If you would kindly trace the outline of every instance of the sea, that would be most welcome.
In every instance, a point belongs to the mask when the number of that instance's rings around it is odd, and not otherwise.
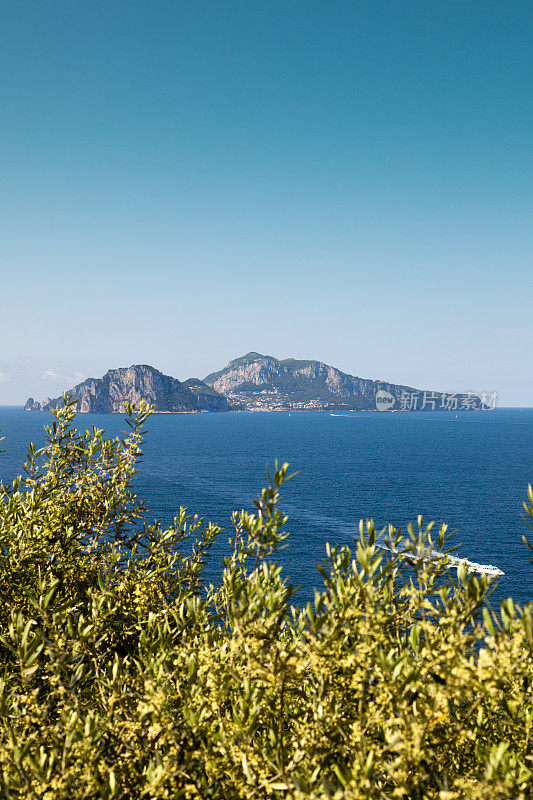
[[[217,581],[232,529],[230,512],[241,509],[254,510],[252,502],[266,483],[267,466],[273,472],[275,461],[290,463],[290,471],[299,473],[283,487],[281,508],[289,515],[287,548],[278,555],[285,572],[299,589],[294,603],[306,603],[323,583],[315,565],[326,557],[326,543],[352,546],[360,519],[372,518],[378,528],[390,523],[403,529],[421,513],[425,522],[447,523],[460,557],[503,569],[491,601],[496,607],[501,599],[511,596],[519,605],[533,600],[533,553],[524,546],[522,534],[532,536],[523,519],[528,482],[533,482],[533,408],[499,408],[489,412],[355,412],[335,415],[313,412],[154,414],[148,421],[143,461],[134,480],[134,490],[148,502],[149,516],[169,525],[180,506],[224,528],[211,554],[205,578]],[[27,442],[44,443],[44,426],[53,419],[49,412],[26,412],[20,407],[0,406],[0,428],[5,440],[0,445],[0,479],[6,484],[22,471]],[[95,425],[114,436],[127,430],[121,414],[79,414],[75,424],[84,430]]]

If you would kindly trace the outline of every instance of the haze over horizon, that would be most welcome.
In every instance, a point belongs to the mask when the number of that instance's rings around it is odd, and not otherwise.
[[[202,377],[249,351],[324,361],[350,374],[439,391],[499,391],[499,405],[533,406],[531,292],[533,288],[532,173],[533,8],[528,2],[336,2],[173,2],[145,3],[114,0],[80,5],[61,0],[24,1],[3,7],[1,61],[4,78],[0,89],[2,314],[0,325],[0,404],[22,404],[29,395],[39,400],[117,367],[146,363],[177,378]]]

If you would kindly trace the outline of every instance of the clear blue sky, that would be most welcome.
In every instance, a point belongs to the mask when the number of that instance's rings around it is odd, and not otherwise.
[[[532,335],[533,245],[533,7],[532,2],[323,0],[100,1],[3,1],[0,28],[0,215],[1,303],[0,404],[53,396],[85,376],[100,376],[109,368],[145,362],[179,378],[204,375],[251,349],[275,355],[318,358],[353,374],[441,390],[498,390],[502,405],[533,405]]]

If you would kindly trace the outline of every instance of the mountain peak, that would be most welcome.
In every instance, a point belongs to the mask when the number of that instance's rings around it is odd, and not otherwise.
[[[145,364],[139,364],[110,370],[101,378],[89,378],[66,392],[77,399],[77,411],[84,413],[122,413],[125,402],[134,402],[137,406],[142,399],[154,405],[154,410],[164,412],[203,411],[230,411],[230,403],[212,387],[197,379],[184,382],[164,374],[152,366]],[[61,397],[37,403],[30,398],[24,407],[28,410],[50,410],[61,406],[63,402]]]
[[[393,405],[400,407],[400,397],[406,392],[422,394],[405,386],[348,375],[335,367],[317,360],[288,358],[281,360],[252,351],[230,362],[225,368],[206,377],[205,382],[227,397],[235,408],[237,404],[248,410],[264,411],[275,410],[376,410],[376,395],[380,390],[391,396]]]

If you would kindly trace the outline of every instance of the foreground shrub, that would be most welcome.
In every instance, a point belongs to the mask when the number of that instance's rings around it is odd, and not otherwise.
[[[495,614],[486,603],[491,588],[484,576],[451,571],[445,557],[429,559],[430,550],[448,546],[445,526],[435,533],[420,520],[403,535],[391,527],[377,534],[371,521],[361,528],[353,549],[329,547],[320,571],[324,586],[306,607],[296,607],[293,589],[273,558],[287,536],[278,493],[287,479],[287,464],[276,471],[256,502],[256,514],[234,513],[231,547],[217,585],[206,585],[202,576],[208,552],[221,530],[180,510],[172,528],[145,524],[145,508],[130,489],[150,408],[127,408],[130,435],[109,441],[99,429],[81,433],[72,427],[73,406],[58,410],[42,451],[30,445],[24,477],[0,489],[0,797],[73,800],[77,798],[381,798],[529,798],[533,788],[533,649],[532,606],[521,610],[508,599]],[[533,518],[533,491],[525,508]]]

